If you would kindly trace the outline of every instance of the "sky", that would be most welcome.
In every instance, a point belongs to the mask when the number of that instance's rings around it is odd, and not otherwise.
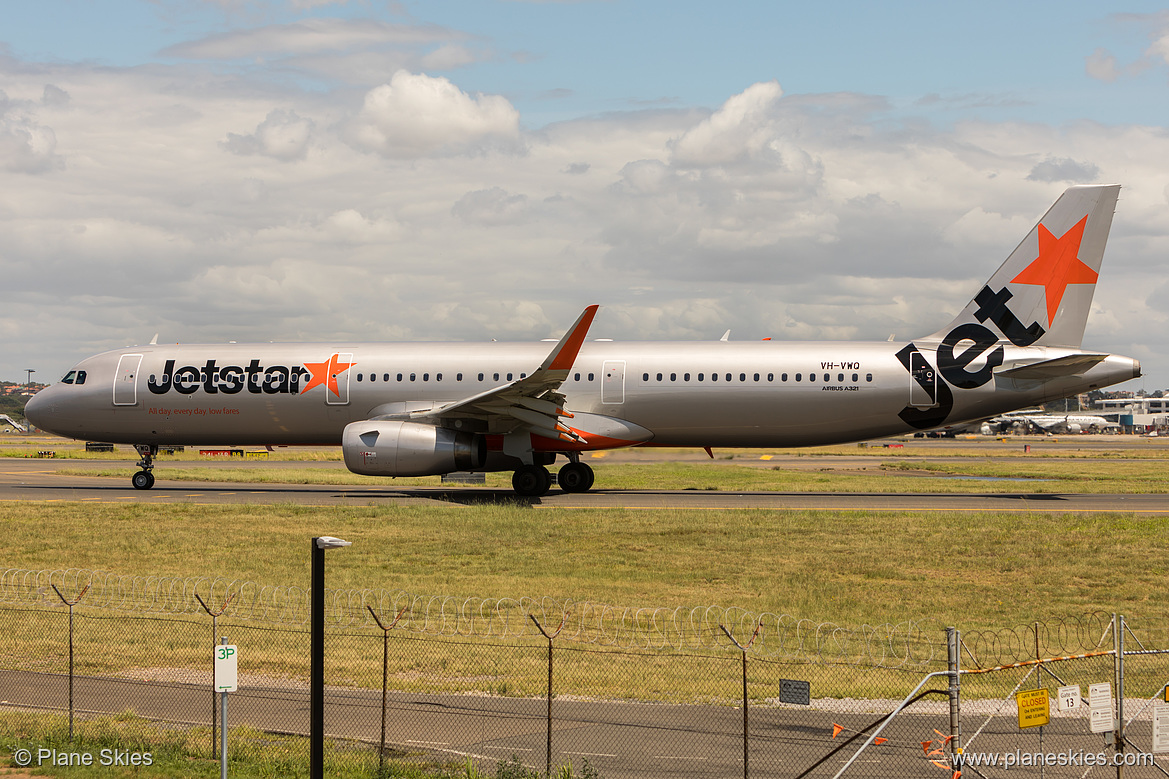
[[[729,328],[732,340],[886,340],[934,333],[957,313],[1068,185],[1117,182],[1123,185],[1084,346],[1139,358],[1146,376],[1121,388],[1169,389],[1169,9],[1146,1],[1090,2],[871,3],[447,0],[388,2],[330,0],[42,0],[6,6],[0,41],[0,379],[53,381],[88,354],[141,343],[250,341],[531,340],[560,336],[588,303],[603,305],[590,335],[624,340],[717,339]]]

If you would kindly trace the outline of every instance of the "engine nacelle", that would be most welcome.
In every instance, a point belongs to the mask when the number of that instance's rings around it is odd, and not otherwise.
[[[471,433],[454,431],[426,424],[397,421],[362,421],[347,425],[343,432],[342,447],[345,464],[350,471],[364,475],[387,476],[418,476],[443,474],[455,471],[482,470],[487,456],[485,438]]]

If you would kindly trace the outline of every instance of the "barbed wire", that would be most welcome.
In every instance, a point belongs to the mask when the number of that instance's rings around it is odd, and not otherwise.
[[[962,667],[982,668],[1035,659],[1113,648],[1112,614],[1097,611],[1081,616],[1049,619],[1015,627],[986,630],[963,631],[962,637]]]
[[[788,661],[918,670],[946,663],[945,629],[935,619],[875,624],[855,628],[768,612],[760,613],[734,607],[625,607],[593,602],[537,598],[463,598],[378,589],[326,590],[326,621],[334,628],[359,629],[375,626],[374,613],[403,633],[455,638],[523,640],[543,638],[531,618],[551,629],[563,624],[557,640],[595,646],[628,649],[690,651],[735,648],[718,627],[724,625],[732,635],[746,637],[760,629],[751,654]],[[77,568],[61,570],[8,569],[0,573],[0,603],[64,607],[53,586],[69,598],[88,588],[77,609],[96,609],[141,615],[193,615],[206,613],[196,595],[211,608],[227,607],[221,619],[307,627],[309,619],[309,589],[297,586],[275,586],[222,577],[140,576]],[[984,667],[1034,658],[1038,630],[1040,652],[1050,655],[1089,651],[1110,640],[1110,615],[1099,612],[1084,616],[1051,620],[1014,628],[963,632],[963,666]]]

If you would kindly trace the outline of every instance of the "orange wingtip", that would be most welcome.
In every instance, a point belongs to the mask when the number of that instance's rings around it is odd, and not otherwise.
[[[550,370],[570,370],[585,339],[590,326],[600,306],[594,304],[587,307],[570,332],[563,340],[561,346],[549,365]]]

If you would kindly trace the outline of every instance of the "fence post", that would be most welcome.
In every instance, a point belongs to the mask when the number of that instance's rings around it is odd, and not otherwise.
[[[379,749],[379,760],[378,777],[383,776],[384,772],[387,708],[388,668],[388,639],[389,631],[393,629],[409,607],[409,603],[402,608],[389,626],[385,626],[371,606],[366,606],[378,626],[383,630],[383,681],[381,715],[381,733]]]
[[[218,751],[217,746],[217,732],[219,707],[214,682],[214,650],[212,656],[212,724],[211,745],[212,759],[216,757]],[[217,620],[226,610],[230,602],[234,599],[235,593],[229,596],[218,611],[212,611],[196,591],[195,598],[204,609],[213,619],[212,636],[212,644],[213,648],[218,635]]]
[[[1115,675],[1115,684],[1117,699],[1115,734],[1115,749],[1118,757],[1117,766],[1117,779],[1123,779],[1123,754],[1125,750],[1124,721],[1124,634],[1125,626],[1123,614],[1114,614],[1113,624],[1115,657],[1114,665]]]
[[[758,636],[763,625],[761,620],[757,625],[751,638],[745,646],[739,643],[729,631],[720,623],[719,627],[724,633],[740,650],[742,654],[742,700],[743,722],[743,777],[747,779],[749,772],[749,730],[747,676],[747,652]]]
[[[53,589],[68,608],[69,636],[68,641],[69,667],[68,678],[69,742],[72,743],[74,739],[74,680],[75,676],[74,669],[74,606],[79,603],[89,589],[91,582],[88,582],[74,600],[68,601],[55,584],[51,584]]]
[[[540,632],[548,640],[548,649],[547,653],[548,663],[547,704],[546,751],[546,777],[550,779],[551,775],[552,711],[553,683],[553,641],[559,634],[563,628],[569,612],[565,612],[560,624],[554,633],[549,635],[533,614],[528,615]]]
[[[956,772],[961,773],[963,761],[963,748],[961,744],[960,717],[960,652],[961,644],[960,631],[953,627],[947,627],[948,669],[950,685],[948,690],[950,715],[950,747],[952,768]]]

